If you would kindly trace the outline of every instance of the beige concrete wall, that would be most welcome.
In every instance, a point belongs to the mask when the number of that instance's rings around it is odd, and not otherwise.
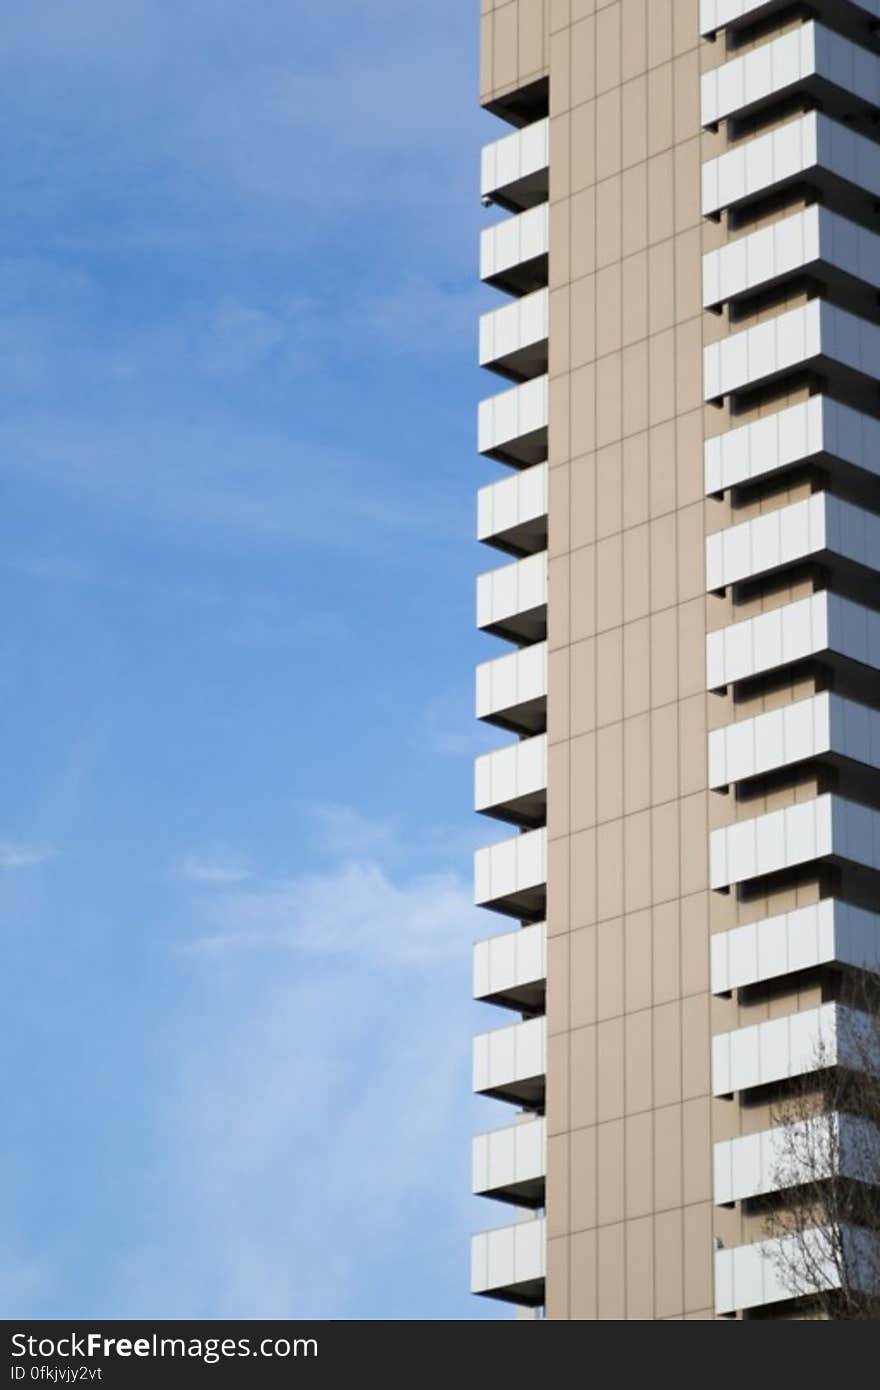
[[[481,59],[480,78],[481,100],[486,105],[508,92],[527,85],[547,74],[549,53],[549,0],[482,0],[481,27]]]
[[[696,0],[550,0],[551,87],[550,576],[548,971],[548,1318],[659,1319],[712,1316],[712,1220],[709,1043],[705,642],[702,353],[699,83],[701,57]]]

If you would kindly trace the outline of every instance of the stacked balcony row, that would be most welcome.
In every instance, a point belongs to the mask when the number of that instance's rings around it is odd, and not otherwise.
[[[472,1290],[535,1310],[544,1302],[545,1240],[543,1213],[546,1168],[545,1099],[547,700],[547,466],[549,302],[549,122],[544,115],[485,148],[482,163],[482,200],[508,213],[481,234],[480,265],[483,282],[510,300],[482,315],[479,327],[479,365],[511,383],[480,402],[478,417],[478,451],[486,458],[507,466],[513,474],[481,488],[478,499],[478,540],[512,557],[477,580],[477,625],[480,630],[515,647],[482,663],[477,670],[476,717],[513,735],[515,740],[476,759],[475,806],[479,813],[508,823],[513,832],[475,855],[475,901],[517,925],[476,944],[474,955],[474,998],[519,1016],[474,1038],[474,1089],[477,1094],[516,1108],[513,1120],[475,1138],[473,1158],[473,1191],[506,1206],[505,1224],[473,1238]],[[519,1208],[519,1219],[510,1225],[510,1207]]]
[[[725,236],[703,258],[703,306],[727,317],[727,334],[710,333],[703,360],[705,400],[725,408],[731,428],[705,441],[705,491],[730,501],[731,522],[706,538],[706,592],[727,597],[735,618],[707,634],[707,690],[728,696],[729,723],[709,733],[709,787],[729,798],[726,824],[709,832],[710,887],[749,900],[808,877],[820,887],[818,901],[720,932],[711,941],[711,987],[715,994],[778,988],[806,972],[823,981],[843,971],[877,971],[880,966],[880,914],[845,898],[854,873],[865,886],[880,880],[880,703],[875,694],[880,661],[880,312],[880,230],[876,215],[880,189],[880,59],[872,26],[880,16],[880,0],[849,0],[795,9],[776,0],[700,0],[700,27],[706,38],[724,38],[726,52],[702,77],[701,118],[705,128],[722,132],[727,148],[702,165],[702,213],[724,224]],[[712,1088],[716,1098],[783,1089],[823,1067],[861,1067],[880,1075],[880,1051],[870,1048],[871,1020],[843,1002],[829,1002],[719,1034],[712,1041]],[[797,1294],[780,1274],[784,1261],[778,1242],[761,1242],[715,1253],[716,1309],[725,1316],[784,1302]],[[782,1192],[798,1180],[779,1178],[780,1129],[770,1129],[715,1145],[715,1202],[726,1205]],[[749,814],[749,799],[777,786],[792,788],[782,809]],[[791,687],[790,703],[755,704],[750,717],[734,718],[741,699]],[[858,1119],[829,1116],[843,1161]],[[848,1232],[844,1238],[857,1246],[864,1233]],[[801,495],[785,494],[789,474]],[[749,506],[748,520],[735,520],[741,504]],[[820,1227],[808,1238],[823,1246]]]
[[[704,38],[714,39],[720,30],[726,30],[734,37],[739,30],[755,24],[758,20],[765,20],[782,11],[791,8],[789,0],[700,0],[700,32]],[[880,19],[880,0],[845,0],[856,14],[862,16],[865,22]]]

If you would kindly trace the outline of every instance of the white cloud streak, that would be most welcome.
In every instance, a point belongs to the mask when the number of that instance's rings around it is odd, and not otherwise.
[[[199,854],[193,853],[186,855],[181,861],[176,872],[177,876],[187,882],[198,884],[229,885],[241,883],[250,876],[250,868],[245,860],[240,857],[220,849]]]
[[[405,843],[386,826],[372,857],[340,858],[324,873],[301,873],[246,889],[207,878],[181,908],[197,932],[181,958],[192,973],[193,1011],[174,1042],[178,1068],[160,1119],[167,1170],[157,1182],[178,1215],[158,1213],[161,1226],[177,1219],[182,1257],[169,1262],[165,1251],[142,1246],[127,1258],[121,1274],[121,1316],[308,1317],[436,1317],[429,1288],[460,1288],[464,1316],[469,1212],[467,1193],[468,941],[477,923],[468,888],[454,872],[415,873],[385,861],[405,856]],[[369,820],[350,807],[323,807],[323,850],[368,842]]]
[[[375,860],[345,862],[326,873],[306,873],[201,903],[196,936],[187,945],[188,951],[206,954],[261,950],[293,952],[312,957],[351,956],[400,965],[420,966],[461,957],[469,923],[476,920],[468,886],[457,874],[449,872],[419,874],[396,880]]]
[[[9,870],[26,869],[40,866],[55,856],[55,852],[50,846],[35,844],[31,844],[6,840],[0,842],[0,870]]]

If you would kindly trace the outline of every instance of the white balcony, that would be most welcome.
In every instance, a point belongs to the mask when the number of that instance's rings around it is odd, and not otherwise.
[[[477,1035],[473,1041],[473,1088],[476,1093],[530,1108],[541,1107],[544,1099],[546,1075],[546,1018],[536,1017]]]
[[[475,999],[528,1014],[543,1012],[546,992],[546,924],[542,922],[499,934],[475,944],[473,960],[473,990]]]
[[[528,1207],[543,1206],[546,1171],[546,1123],[544,1117],[524,1114],[517,1123],[477,1136],[473,1142],[472,1168],[474,1193]]]
[[[714,788],[737,784],[812,759],[846,759],[874,768],[880,768],[880,712],[854,701],[826,692],[711,731],[709,735],[709,785]]]
[[[840,1288],[839,1258],[834,1257],[838,1244],[828,1228],[817,1227],[810,1240],[811,1250],[806,1253],[800,1243],[810,1234],[783,1237],[717,1251],[715,1255],[715,1285],[716,1313],[723,1316]],[[866,1290],[870,1290],[870,1273],[877,1268],[878,1252],[872,1243],[874,1238],[864,1231],[846,1229],[845,1263],[854,1275],[861,1266],[866,1270]],[[806,1265],[811,1275],[808,1281],[799,1282],[795,1272]]]
[[[548,401],[548,377],[544,375],[511,388],[480,402],[478,417],[478,449],[480,453],[516,468],[524,468],[545,461],[547,457]]]
[[[846,100],[845,115],[859,105],[873,107],[880,91],[880,57],[812,20],[787,33],[705,73],[702,79],[702,124],[709,127],[730,116],[746,117],[797,87],[807,94],[822,98],[833,106],[836,98]]]
[[[544,1284],[546,1264],[545,1220],[536,1218],[472,1236],[471,1292],[531,1307],[540,1306],[544,1300]]]
[[[776,1083],[836,1066],[849,1067],[874,1075],[880,1070],[880,1039],[875,1025],[867,1015],[836,1003],[827,1003],[814,1008],[717,1035],[712,1040],[712,1093],[717,1097]]]
[[[700,0],[700,31],[703,36],[714,36],[718,30],[726,28],[736,29],[746,25],[750,25],[772,13],[789,7],[790,0]],[[880,0],[850,0],[851,4],[871,17],[880,18]]]
[[[476,718],[523,735],[537,734],[546,730],[547,678],[547,643],[540,643],[478,665],[476,672]]]
[[[522,646],[545,641],[547,634],[548,565],[546,551],[515,561],[479,576],[477,582],[477,628]]]
[[[705,487],[707,495],[717,494],[728,488],[744,486],[778,472],[807,463],[821,461],[839,472],[854,475],[856,471],[874,478],[880,476],[880,421],[822,395],[815,395],[808,400],[707,440],[704,447]]]
[[[825,794],[752,819],[739,821],[710,833],[710,885],[717,890],[823,859],[843,860],[869,870],[880,871],[880,812],[833,794]]]
[[[514,381],[521,382],[547,373],[548,360],[549,308],[549,290],[540,289],[480,317],[479,360],[481,366],[489,368]]]
[[[728,685],[820,655],[842,658],[880,671],[880,613],[832,593],[824,591],[707,634],[707,688],[717,691]]]
[[[722,994],[826,964],[840,964],[880,973],[880,915],[835,899],[825,899],[820,902],[713,935],[710,940],[711,954],[711,986],[713,993]]]
[[[818,1116],[815,1122],[806,1121],[773,1128],[713,1145],[714,1201],[719,1205],[728,1205],[738,1201],[744,1201],[799,1185],[793,1180],[797,1175],[793,1160],[803,1149],[815,1156],[815,1160],[803,1174],[804,1182],[832,1176],[833,1147],[824,1143],[826,1129],[832,1126],[836,1133],[839,1115]]]
[[[541,464],[479,489],[477,539],[507,553],[523,557],[547,549],[548,480],[546,464]]]
[[[547,736],[542,734],[496,749],[477,758],[475,762],[475,810],[518,825],[535,827],[543,823],[546,817],[547,766]]]
[[[876,1180],[876,1166],[869,1172],[864,1156],[880,1149],[880,1134],[867,1122],[845,1114],[826,1114],[714,1144],[714,1197],[716,1204],[723,1205],[751,1199],[833,1176]]]
[[[707,589],[712,592],[810,560],[831,564],[841,561],[873,571],[880,563],[880,515],[823,492],[712,534],[706,540]]]
[[[545,200],[548,195],[549,173],[549,119],[543,118],[484,146],[481,161],[481,196],[512,210],[527,209]]]
[[[820,189],[841,184],[875,198],[880,195],[880,145],[820,113],[812,112],[753,140],[747,141],[702,165],[702,208],[704,215],[711,216],[803,180],[806,175]]]
[[[733,392],[770,382],[793,369],[813,368],[846,376],[853,374],[875,381],[880,364],[880,327],[823,300],[815,300],[707,346],[704,350],[704,394],[707,401],[717,400]]]
[[[483,280],[494,287],[515,295],[525,295],[546,286],[548,281],[549,231],[549,207],[545,204],[508,218],[482,231],[480,242],[480,273]]]
[[[527,921],[538,922],[546,917],[546,830],[542,828],[518,834],[498,843],[476,850],[474,863],[475,904]]]
[[[877,289],[880,284],[880,236],[825,208],[813,206],[741,238],[705,255],[703,259],[703,303],[708,308],[715,308],[724,303],[737,301],[773,286],[787,277],[809,271],[811,277],[829,286],[849,280]]]

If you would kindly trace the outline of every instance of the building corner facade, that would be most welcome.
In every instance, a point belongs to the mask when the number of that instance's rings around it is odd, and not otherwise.
[[[843,1052],[851,1017],[841,999],[848,973],[880,970],[880,751],[880,428],[880,0],[482,0],[481,102],[506,125],[482,153],[482,201],[495,209],[481,238],[481,275],[500,300],[480,321],[479,362],[498,379],[479,409],[478,450],[502,469],[478,497],[478,535],[504,562],[478,578],[477,625],[504,645],[477,669],[477,715],[512,737],[476,762],[475,807],[508,830],[476,855],[475,901],[499,916],[499,929],[475,948],[474,997],[508,1012],[474,1043],[474,1090],[507,1106],[506,1123],[474,1140],[474,1191],[498,1204],[499,1220],[472,1241],[472,1290],[549,1319],[697,1319],[809,1316],[809,1302],[783,1286],[767,1248],[766,1204],[786,1202],[771,1161],[778,1100],[817,1066],[819,1041]]]

